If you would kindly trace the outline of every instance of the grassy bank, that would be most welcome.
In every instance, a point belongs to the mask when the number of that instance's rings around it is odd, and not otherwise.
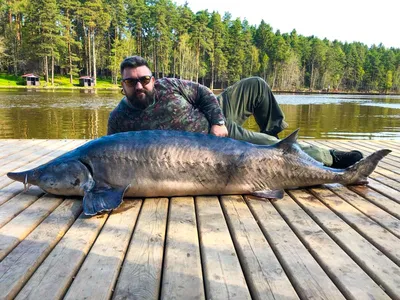
[[[54,77],[54,85],[51,85],[52,82],[46,83],[44,77],[40,77],[40,86],[29,86],[29,88],[48,89],[84,89],[89,87],[83,87],[79,86],[79,79],[75,78],[71,84],[68,76],[58,76],[60,75]],[[0,74],[0,88],[26,88],[24,79],[20,76],[16,76],[8,74]],[[97,83],[95,88],[100,89],[120,89],[120,85],[115,85],[111,83],[111,78],[107,78],[97,77]]]
[[[97,77],[97,83],[95,87],[83,87],[79,86],[79,79],[77,78],[74,79],[72,85],[69,81],[69,76],[61,76],[59,75],[54,77],[54,85],[45,82],[44,77],[40,77],[40,86],[29,86],[30,89],[92,89],[119,90],[122,88],[119,84],[115,85],[111,83],[111,78],[107,77]],[[311,90],[307,88],[295,90],[272,90],[276,93],[306,94],[349,94],[372,95],[386,94],[387,95],[399,95],[399,93],[382,93],[378,91],[362,92],[356,91],[332,90],[328,91],[322,90]],[[3,73],[0,73],[0,88],[27,88],[23,77]],[[217,95],[223,91],[222,89],[214,89],[214,93]]]

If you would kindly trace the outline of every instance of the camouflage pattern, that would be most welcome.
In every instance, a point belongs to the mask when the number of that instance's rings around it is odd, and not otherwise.
[[[134,107],[124,98],[111,113],[108,122],[108,134],[112,134],[120,132],[159,129],[187,131],[204,133],[208,133],[212,124],[217,124],[220,120],[224,120],[223,114],[216,97],[208,88],[200,84],[194,82],[172,78],[162,78],[156,80],[154,87],[155,91],[155,102],[145,109],[139,109]]]

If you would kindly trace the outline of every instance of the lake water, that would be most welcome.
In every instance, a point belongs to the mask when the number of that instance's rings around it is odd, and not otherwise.
[[[61,91],[31,90],[0,90],[0,138],[25,139],[52,139],[69,138],[73,139],[88,138],[96,138],[106,134],[108,116],[110,112],[118,103],[123,96],[116,91]],[[284,136],[297,128],[300,128],[300,138],[335,139],[395,139],[400,140],[400,96],[370,95],[328,95],[320,94],[309,95],[275,94],[284,112],[289,126],[280,136]],[[253,119],[246,123],[252,129],[257,129]]]

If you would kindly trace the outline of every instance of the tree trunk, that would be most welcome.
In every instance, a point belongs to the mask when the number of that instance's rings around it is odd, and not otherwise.
[[[215,60],[214,54],[215,55],[213,52],[213,59],[211,63],[211,76],[210,89],[213,90],[214,88],[214,81],[215,71],[214,69],[215,67],[214,59]]]
[[[95,43],[95,32],[93,29],[93,40],[92,44],[93,52],[93,78],[94,84],[96,87],[97,81],[97,77],[96,64],[96,60]]]
[[[88,32],[87,36],[88,46],[87,51],[88,49],[88,76],[92,76],[92,67],[91,69],[92,63],[91,46],[91,33],[90,28],[88,28]]]
[[[51,83],[53,87],[54,85],[54,54],[52,49],[52,53],[51,60],[52,58],[51,65]]]
[[[199,78],[199,68],[200,64],[199,60],[200,56],[200,43],[199,41],[197,46],[196,53],[196,72],[195,76],[196,80],[195,80],[198,84]]]
[[[313,61],[311,67],[310,82],[310,88],[312,91],[313,87],[313,82],[314,78],[313,80],[314,74],[314,64]]]
[[[72,76],[73,70],[72,60],[71,45],[69,40],[68,43],[68,51],[69,61],[69,65],[70,81],[71,85],[73,82],[73,74]]]
[[[48,75],[49,77],[48,70],[48,60],[47,56],[44,57],[44,61],[45,77],[46,82],[48,85]]]

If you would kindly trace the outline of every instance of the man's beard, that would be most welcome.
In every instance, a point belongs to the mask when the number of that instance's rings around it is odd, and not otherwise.
[[[146,108],[154,102],[154,90],[149,91],[147,90],[141,90],[138,92],[144,93],[144,97],[143,95],[137,96],[137,91],[133,94],[128,96],[127,94],[126,97],[130,104],[137,108],[141,109],[145,109]]]

